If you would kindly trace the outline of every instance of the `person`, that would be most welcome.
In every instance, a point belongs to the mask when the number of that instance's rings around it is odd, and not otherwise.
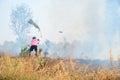
[[[30,47],[29,58],[31,55],[31,53],[34,49],[36,57],[37,57],[37,47],[39,43],[39,39],[38,39],[35,37],[33,37],[31,42]]]

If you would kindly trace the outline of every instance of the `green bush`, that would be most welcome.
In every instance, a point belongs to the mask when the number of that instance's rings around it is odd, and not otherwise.
[[[26,46],[22,48],[21,51],[20,56],[24,57],[28,56],[29,52],[29,49],[31,49],[27,46]]]

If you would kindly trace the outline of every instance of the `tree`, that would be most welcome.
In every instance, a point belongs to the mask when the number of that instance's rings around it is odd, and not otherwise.
[[[27,36],[27,35],[29,32],[28,27],[29,29],[30,25],[28,22],[32,17],[31,12],[27,5],[23,4],[19,6],[18,6],[14,9],[12,10],[11,17],[11,27],[14,32],[17,36],[17,41],[19,42],[20,46],[23,46],[24,45],[26,41],[25,40]]]

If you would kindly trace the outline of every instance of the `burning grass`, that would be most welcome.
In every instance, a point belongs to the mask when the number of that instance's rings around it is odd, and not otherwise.
[[[30,57],[32,58],[24,57],[17,57],[13,58],[9,56],[5,56],[0,58],[0,80],[120,80],[120,70],[118,69],[111,70],[107,68],[99,68],[89,67],[89,65],[85,65],[73,62],[73,60],[71,59],[64,60],[60,59],[42,58],[36,58]]]

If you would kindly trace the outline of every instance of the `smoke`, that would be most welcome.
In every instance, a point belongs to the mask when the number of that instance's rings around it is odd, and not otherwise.
[[[85,1],[81,0],[73,1],[74,0],[67,1],[69,0],[56,1],[54,0],[53,5],[52,11],[53,15],[49,15],[52,17],[52,23],[53,21],[55,25],[52,25],[54,26],[50,29],[53,29],[54,32],[57,26],[57,28],[59,27],[63,30],[64,34],[63,37],[67,37],[65,38],[70,42],[75,41],[73,40],[78,40],[82,42],[87,41],[92,37],[94,33],[95,33],[99,30],[102,30],[103,27],[105,27],[105,4],[104,0],[99,1],[91,0],[83,0]]]

